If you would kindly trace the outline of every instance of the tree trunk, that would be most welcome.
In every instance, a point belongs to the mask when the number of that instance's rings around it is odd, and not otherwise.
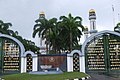
[[[70,53],[72,50],[72,32],[70,32]]]

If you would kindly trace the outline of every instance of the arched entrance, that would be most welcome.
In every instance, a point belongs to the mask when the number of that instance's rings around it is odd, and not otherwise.
[[[1,61],[0,65],[1,73],[16,73],[20,72],[20,49],[17,43],[11,40],[12,39],[4,38],[0,38],[0,46],[1,44],[0,49],[0,63]]]
[[[85,67],[86,67],[85,69],[87,73],[92,73],[90,72],[94,73],[96,72],[98,73],[102,72],[103,73],[113,74],[114,73],[120,73],[120,34],[112,31],[104,31],[97,33],[88,38],[83,45],[82,50],[85,55]]]
[[[21,72],[21,54],[22,56],[25,50],[23,45],[20,41],[15,38],[8,35],[2,34],[0,34],[0,74],[2,74],[6,73],[4,74],[9,73],[17,73]]]

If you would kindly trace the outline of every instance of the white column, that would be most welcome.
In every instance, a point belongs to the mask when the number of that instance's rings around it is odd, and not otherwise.
[[[22,57],[21,58],[21,73],[26,72],[26,58]]]
[[[73,72],[73,57],[67,56],[67,72]]]
[[[84,72],[85,74],[85,56],[81,56],[80,59],[80,72]]]
[[[38,69],[37,70],[38,66],[38,58],[37,57],[33,57],[32,61],[33,59],[32,67],[32,71],[37,71]]]

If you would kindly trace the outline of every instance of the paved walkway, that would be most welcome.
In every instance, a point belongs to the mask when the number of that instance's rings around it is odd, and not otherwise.
[[[94,74],[88,74],[92,77],[91,78],[87,80],[120,80],[120,78],[116,78],[104,75]]]

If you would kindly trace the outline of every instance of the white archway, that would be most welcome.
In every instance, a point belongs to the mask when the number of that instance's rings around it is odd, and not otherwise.
[[[12,40],[18,44],[20,48],[20,52],[21,56],[20,54],[21,62],[21,66],[22,66],[23,66],[22,59],[22,57],[25,51],[25,49],[22,43],[17,39],[9,35],[3,34],[0,33],[0,38],[7,38]],[[24,68],[21,67],[21,73],[23,69]]]
[[[35,52],[30,51],[26,51],[23,56],[22,61],[23,64],[22,68],[22,72],[26,72],[27,60],[27,56],[29,53],[32,57],[32,71],[37,71],[38,61],[37,54],[33,53]]]
[[[6,38],[7,38],[12,40],[16,42],[19,46],[20,47],[21,57],[22,57],[25,51],[25,49],[22,43],[17,39],[11,36],[5,34],[1,34],[0,32],[0,38],[3,38],[1,37]]]
[[[74,50],[69,54],[67,54],[67,71],[69,72],[73,72],[73,55],[76,53],[80,54],[79,55],[79,61],[80,65],[79,63],[80,68],[80,72],[85,72],[85,63],[84,56],[82,56],[82,54],[80,50]]]
[[[80,50],[74,50],[69,54],[66,55],[69,56],[73,56],[74,53],[78,53],[80,57],[82,54]]]
[[[33,58],[34,57],[37,57],[37,54],[33,53],[35,52],[30,51],[26,51],[23,56],[24,57],[28,56],[27,55],[27,54],[31,54]]]

